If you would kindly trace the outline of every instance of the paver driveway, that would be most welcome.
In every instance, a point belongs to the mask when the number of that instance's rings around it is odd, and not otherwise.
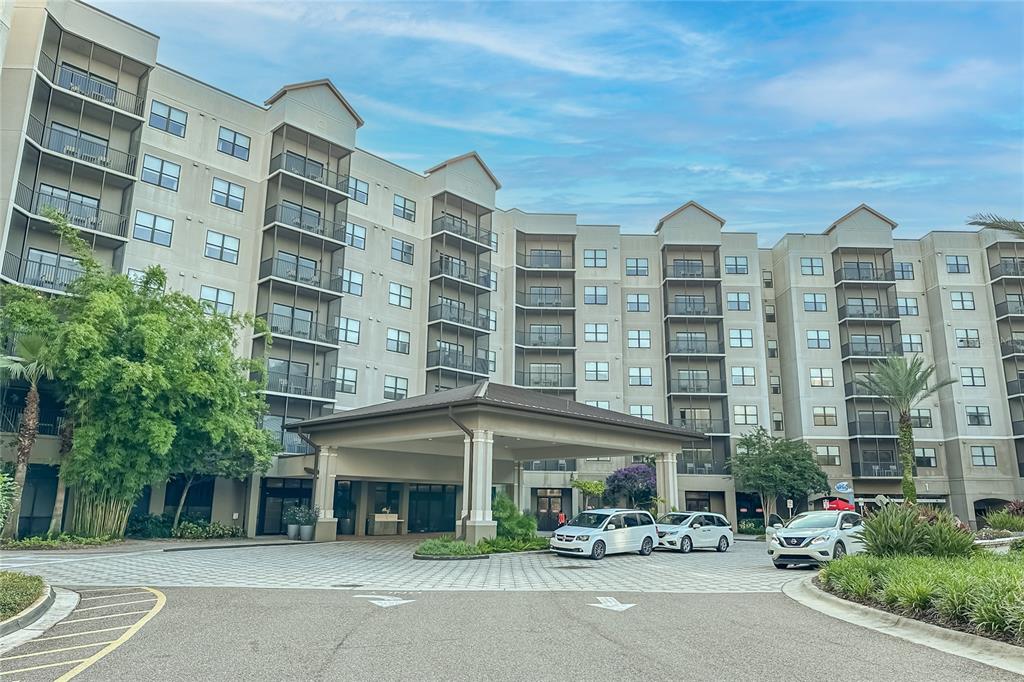
[[[779,571],[770,564],[762,542],[739,542],[726,553],[696,551],[688,555],[658,551],[648,558],[630,554],[607,557],[601,561],[547,554],[507,555],[479,561],[421,561],[411,559],[416,539],[165,552],[159,550],[82,555],[67,551],[59,554],[2,554],[4,568],[39,574],[58,585],[189,587],[238,587],[402,590],[589,590],[693,593],[778,591],[783,583],[799,575],[794,571]]]

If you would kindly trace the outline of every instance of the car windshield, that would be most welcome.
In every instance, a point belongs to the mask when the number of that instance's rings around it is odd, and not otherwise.
[[[829,528],[835,526],[838,518],[838,514],[832,513],[827,514],[822,513],[816,514],[800,515],[794,518],[785,526],[790,529],[816,529]]]
[[[568,524],[570,526],[589,528],[600,528],[608,518],[609,515],[605,514],[589,512],[585,512],[579,514],[572,519]]]
[[[686,522],[692,515],[687,513],[674,513],[670,514],[667,514],[661,517],[657,521],[658,524],[669,525],[680,525]]]

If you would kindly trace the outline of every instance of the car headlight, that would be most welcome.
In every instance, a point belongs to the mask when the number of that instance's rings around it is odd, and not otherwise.
[[[770,542],[781,546],[782,545],[782,541],[777,533],[771,537],[771,541]]]
[[[833,535],[830,533],[825,533],[816,537],[811,540],[811,544],[816,544],[829,541]]]
[[[587,541],[591,538],[590,537],[589,535],[578,535],[576,539],[580,541]]]
[[[671,536],[675,536],[679,534],[679,530],[671,530],[673,531],[668,531],[667,530],[666,535]]]

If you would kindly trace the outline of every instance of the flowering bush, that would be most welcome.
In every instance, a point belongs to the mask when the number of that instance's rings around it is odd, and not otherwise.
[[[645,463],[637,463],[617,470],[608,476],[605,482],[606,489],[605,496],[607,500],[614,501],[622,497],[626,497],[630,507],[648,507],[656,495],[656,475],[654,467]]]

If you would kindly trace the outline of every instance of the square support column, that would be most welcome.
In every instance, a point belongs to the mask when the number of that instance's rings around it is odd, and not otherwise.
[[[247,488],[245,518],[245,531],[247,537],[255,537],[256,535],[259,510],[262,476],[254,474],[249,477]]]
[[[466,524],[466,541],[474,544],[483,539],[491,539],[496,537],[496,522],[492,521],[491,490],[493,483],[493,431],[478,429],[474,429],[472,441],[472,485],[469,496],[469,518]],[[468,504],[464,496],[464,505]]]
[[[657,495],[661,500],[658,505],[659,514],[664,514],[679,507],[679,496],[677,472],[677,455],[673,452],[661,452],[656,455],[656,481]]]
[[[315,542],[335,541],[337,534],[337,519],[334,512],[334,491],[335,485],[334,464],[337,454],[323,447],[319,457],[319,468],[316,475],[313,493],[313,505],[320,508],[320,515],[316,523],[314,538]]]

